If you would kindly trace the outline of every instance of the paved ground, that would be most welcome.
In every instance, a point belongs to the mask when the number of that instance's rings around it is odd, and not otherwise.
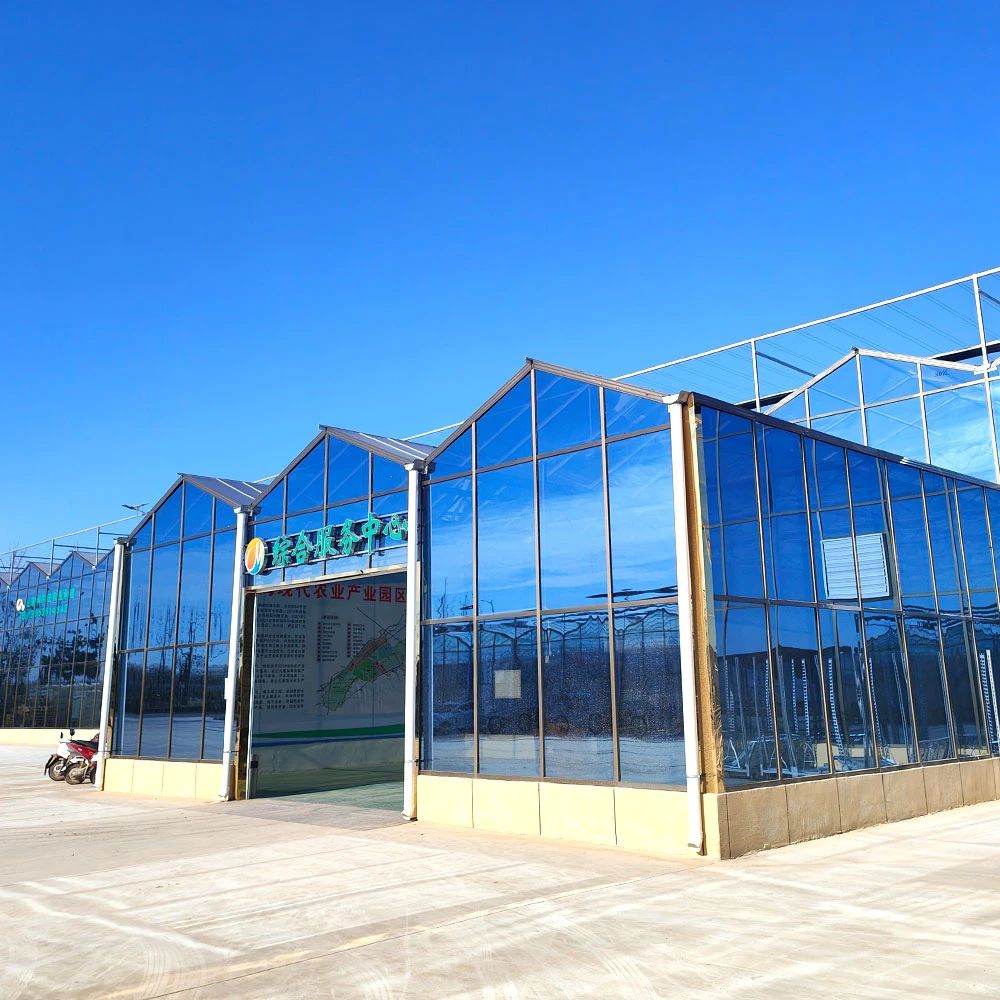
[[[354,998],[761,998],[799,1000],[832,997],[942,998],[1000,996],[1000,804],[988,804],[724,863],[669,859],[401,823],[391,812],[310,801],[271,800],[224,805],[130,799],[52,783],[41,775],[44,749],[0,747],[0,997],[7,998]]]

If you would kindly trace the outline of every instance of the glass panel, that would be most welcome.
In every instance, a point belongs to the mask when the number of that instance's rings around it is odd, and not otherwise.
[[[139,756],[164,758],[168,755],[169,735],[169,719],[174,649],[149,651],[142,693],[142,714]]]
[[[995,476],[988,408],[984,387],[980,384],[925,396],[925,406],[931,462],[943,468],[992,481]]]
[[[752,434],[747,433],[721,437],[718,442],[718,464],[716,469],[705,468],[710,493],[717,492],[721,499],[720,511],[724,522],[752,519],[758,517],[756,474]]]
[[[856,504],[882,501],[882,496],[878,460],[873,456],[849,450],[847,451],[852,503]]]
[[[917,364],[861,355],[861,368],[865,403],[876,403],[918,394]],[[869,434],[872,429],[869,423]]]
[[[134,552],[127,556],[128,572],[128,596],[124,605],[127,617],[124,624],[125,632],[124,648],[134,649],[143,647],[145,643],[148,604],[150,551],[145,550],[140,552]]]
[[[205,536],[183,542],[178,641],[187,644],[199,644],[205,642],[208,610],[211,537]]]
[[[423,722],[425,731],[421,747],[424,769],[457,772],[471,772],[473,767],[473,627],[471,622],[425,627],[422,658]]]
[[[781,404],[768,412],[773,416],[782,420],[791,421],[804,421],[806,417],[805,402],[806,397],[804,392],[800,392],[786,403]]]
[[[616,698],[618,724],[620,781],[684,786],[685,768],[677,606],[662,606],[635,608],[615,612],[616,672]]]
[[[820,610],[820,624],[823,647],[824,677],[827,689],[830,734],[834,758],[834,769],[839,772],[876,767],[875,758],[859,612]]]
[[[898,499],[922,496],[920,471],[912,466],[908,466],[893,462],[886,462],[889,486],[889,494],[892,499]]]
[[[664,595],[677,595],[670,431],[661,431],[607,445],[612,559],[612,575],[615,601],[639,600]]]
[[[529,376],[525,376],[486,412],[477,420],[477,466],[481,468],[528,457],[532,454],[531,393]]]
[[[943,610],[960,610],[961,604],[958,597],[959,583],[957,572],[956,556],[952,532],[951,513],[948,494],[936,494],[926,497],[926,503],[935,581],[940,605]],[[946,599],[946,595],[952,595],[950,600]]]
[[[945,388],[970,382],[982,377],[972,370],[953,368],[943,365],[923,364],[920,367],[924,392],[932,390]]]
[[[810,468],[810,489],[811,505],[821,507],[837,507],[848,506],[845,450],[820,441],[806,441],[807,459],[811,457]]]
[[[763,597],[763,576],[761,564],[761,547],[759,526],[756,521],[728,524],[722,529],[723,535],[721,559],[724,575],[717,572],[719,567],[719,555],[713,555],[713,568],[716,592],[724,592],[732,596],[751,597]],[[713,552],[718,552],[717,547],[713,545]]]
[[[326,509],[326,523],[335,526],[343,526],[348,519],[356,524],[365,522],[369,511],[368,501],[365,499]],[[337,556],[326,561],[326,574],[342,574],[366,568],[368,564],[368,555],[365,545],[355,545],[355,554]],[[314,563],[314,573],[320,575],[320,566]],[[358,533],[352,524],[352,530]],[[256,579],[260,580],[260,574]]]
[[[235,558],[235,533],[231,531],[217,532],[214,539],[211,604],[209,630],[209,641],[226,640],[229,636],[231,617],[233,577]]]
[[[285,479],[281,479],[276,485],[257,502],[257,509],[256,520],[260,521],[280,517],[284,512]]]
[[[154,544],[160,544],[166,542],[176,541],[180,537],[181,517],[181,503],[182,491],[178,486],[154,513]]]
[[[534,608],[536,603],[534,507],[534,465],[530,462],[478,475],[478,587],[479,613],[484,614]]]
[[[171,645],[175,642],[176,624],[179,546],[177,543],[154,550],[150,603],[150,613],[147,646],[162,646]]]
[[[944,665],[941,652],[938,620],[929,618],[905,617],[904,632],[907,656],[911,678],[916,729],[921,759],[924,763],[952,758],[954,754],[944,686]]]
[[[995,754],[1000,753],[1000,710],[998,710],[1000,681],[1000,623],[977,621],[974,626],[974,637],[977,650],[977,664],[981,689],[984,696],[986,720],[991,752]]]
[[[559,615],[547,615],[542,618],[543,697],[545,736],[545,777],[611,781],[615,778],[611,719],[611,685],[608,637],[608,617],[606,613],[571,613]]]
[[[406,488],[408,475],[406,470],[402,465],[373,454],[372,459],[373,493],[382,493]]]
[[[766,426],[764,436],[767,467],[768,510],[772,513],[785,513],[804,510],[806,506],[803,473],[802,439],[799,434]]]
[[[606,433],[608,437],[641,431],[668,424],[668,411],[666,405],[661,402],[613,390],[605,389],[605,407]]]
[[[891,504],[896,555],[903,605],[906,609],[935,611],[934,592],[930,566],[930,554],[927,540],[923,501],[919,496],[903,500],[894,500]]]
[[[997,617],[997,604],[996,585],[983,490],[977,487],[957,491],[957,497],[967,581],[971,594],[974,614],[980,614],[991,617]]]
[[[120,684],[116,716],[113,722],[116,753],[123,756],[133,756],[137,754],[138,748],[139,725],[142,689],[144,653],[138,652],[119,658]]]
[[[808,392],[808,404],[811,418],[838,411],[846,410],[859,405],[857,365],[853,358],[815,384]]]
[[[369,455],[366,451],[331,437],[329,441],[329,463],[327,504],[333,504],[368,495],[369,491]]]
[[[178,650],[173,688],[170,748],[170,758],[196,760],[201,757],[201,742],[202,738],[205,672],[205,658],[204,647],[182,647]]]
[[[915,398],[869,408],[865,411],[869,446],[920,461],[927,461],[920,401]]]
[[[463,478],[430,485],[428,514],[429,534],[425,551],[430,553],[430,583],[426,616],[434,618],[461,617],[472,613],[472,512],[471,478]]]
[[[539,776],[538,672],[535,618],[512,618],[482,622],[479,627],[479,772],[485,774]]]
[[[538,463],[539,487],[542,608],[572,607],[607,600],[607,587],[605,553],[604,494],[601,449],[595,448],[543,460]]]
[[[959,757],[978,757],[988,753],[988,747],[979,688],[978,665],[970,647],[966,623],[963,619],[941,619],[945,662],[955,738]]]
[[[733,788],[746,783],[777,779],[778,775],[769,673],[768,637],[764,607],[716,602],[716,623],[720,701],[726,787]]]
[[[538,453],[542,454],[599,440],[601,436],[600,423],[599,394],[597,386],[536,370],[535,374],[536,384],[538,435]]]
[[[447,476],[471,471],[471,427],[462,434],[443,452],[433,459],[431,474],[432,478],[441,478]]]
[[[875,729],[880,756],[880,765],[884,767],[917,762],[909,698],[909,684],[899,638],[899,621],[894,615],[865,615],[865,633],[868,661],[873,693]]]
[[[287,474],[287,509],[289,513],[317,508],[324,506],[324,485],[325,441],[321,441]]]
[[[225,682],[228,670],[228,643],[222,643],[208,646],[208,656],[205,701],[204,739],[202,752],[203,760],[222,760],[225,711]]]
[[[236,526],[236,514],[232,505],[216,499],[215,504],[215,530],[219,530]]]
[[[813,573],[809,540],[809,522],[806,514],[789,514],[770,518],[770,545],[773,555],[769,561],[772,593],[777,599],[810,602],[815,600],[813,588]],[[730,544],[731,525],[725,529],[726,545]],[[752,596],[745,593],[737,592],[741,596]]]
[[[406,540],[397,541],[384,534],[385,526],[383,524],[383,533],[378,537],[372,559],[373,567],[383,568],[384,566],[406,563]],[[384,520],[389,519],[394,515],[401,515],[404,522],[408,517],[408,498],[406,492],[397,492],[380,496],[372,502],[372,512]]]
[[[151,517],[135,535],[132,542],[132,548],[137,549],[147,547],[151,545],[152,533],[152,517]]]
[[[861,421],[860,410],[854,410],[838,415],[811,419],[810,425],[813,430],[827,434],[831,436],[862,444],[864,443],[864,438]]]
[[[184,519],[183,528],[184,536],[200,535],[210,532],[212,528],[213,497],[189,483],[185,483],[184,490]]]
[[[1000,491],[986,489],[985,493],[989,522],[993,543],[991,547],[995,569],[1000,579]]]
[[[830,772],[830,765],[823,702],[823,686],[819,665],[819,651],[815,611],[810,608],[780,606],[772,610],[772,634],[775,705],[780,737],[779,743],[783,778]]]

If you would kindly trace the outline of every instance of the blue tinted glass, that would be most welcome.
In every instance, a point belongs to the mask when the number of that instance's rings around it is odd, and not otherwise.
[[[936,389],[944,388],[970,382],[980,378],[975,371],[968,369],[961,369],[940,365],[925,364],[920,366],[920,371],[924,392]]]
[[[974,639],[977,650],[977,661],[982,692],[983,691],[986,719],[991,753],[996,754],[1000,751],[1000,623],[993,621],[977,621],[974,626]]]
[[[148,607],[150,555],[149,549],[127,555],[128,596],[124,604],[126,619],[123,624],[125,640],[125,648],[135,649],[145,647],[146,626]]]
[[[614,601],[640,600],[662,595],[676,595],[676,563],[670,431],[661,431],[607,445]]]
[[[485,614],[535,608],[536,604],[534,508],[534,473],[532,463],[528,462],[478,475],[478,587],[479,613]]]
[[[790,600],[811,602],[815,600],[809,538],[809,522],[806,514],[791,514],[771,517],[770,522],[771,542],[773,557],[774,596],[781,600]],[[748,594],[736,592],[741,596],[753,596]],[[730,529],[726,528],[727,540]]]
[[[823,650],[823,665],[835,769],[839,772],[870,768],[876,765],[861,627],[860,613],[849,611],[820,611],[820,622]]]
[[[444,451],[433,459],[431,474],[432,478],[441,478],[447,476],[471,471],[471,428],[463,433]]]
[[[865,403],[875,403],[915,395],[919,390],[916,364],[868,356],[860,356]]]
[[[684,785],[685,777],[678,621],[676,605],[659,605],[616,611],[614,616],[616,652],[616,702],[618,725],[620,781],[669,785]]]
[[[529,376],[525,376],[484,414],[477,421],[476,427],[477,441],[477,466],[481,468],[528,457],[532,454],[531,392]]]
[[[772,613],[775,707],[779,730],[782,777],[787,778],[830,772],[825,719],[822,706],[824,692],[819,660],[819,651],[815,612],[808,608],[779,606]]]
[[[777,779],[778,773],[769,670],[768,635],[764,608],[716,601],[715,609],[720,701],[726,787],[730,789],[746,783]]]
[[[203,721],[205,672],[205,647],[182,647],[177,650],[172,699],[172,712],[170,728],[170,759],[198,760],[201,756]]]
[[[985,492],[989,523],[993,542],[991,549],[993,554],[995,570],[1000,579],[1000,492],[988,488]]]
[[[885,528],[885,518],[883,504],[863,504],[853,507],[855,531],[859,535],[883,532]]]
[[[185,537],[204,534],[212,531],[212,521],[213,497],[187,482],[184,486],[184,513],[183,532]]]
[[[235,533],[232,531],[216,532],[214,543],[211,602],[209,632],[209,641],[223,640],[228,639],[230,629],[235,557]]]
[[[866,426],[869,446],[920,461],[927,461],[923,429],[922,411],[919,398],[905,400],[866,409]]]
[[[764,429],[764,436],[768,475],[769,510],[773,513],[783,513],[804,510],[806,505],[804,487],[801,437],[795,433],[768,427]]]
[[[959,586],[948,496],[944,494],[937,494],[926,497],[928,521],[936,587],[939,594],[958,592]]]
[[[811,415],[815,416],[848,409],[859,405],[859,391],[856,361],[850,360],[821,380],[812,388],[808,390],[809,409]]]
[[[285,479],[280,479],[269,492],[262,496],[256,505],[256,520],[263,520],[281,516],[284,512]]]
[[[919,470],[913,467],[890,461],[886,463],[888,475],[889,489],[890,496],[894,499],[898,499],[921,496],[921,475]]]
[[[138,749],[138,743],[144,654],[140,652],[118,657],[118,688],[117,709],[113,732],[116,753],[123,756],[135,756]]]
[[[479,772],[485,774],[539,777],[538,667],[535,618],[495,619],[480,623],[479,631]]]
[[[717,417],[718,427],[717,432],[719,437],[735,434],[749,433],[753,428],[749,419],[724,410],[722,411],[717,411]]]
[[[724,526],[722,557],[725,577],[715,576],[716,593],[720,592],[720,584],[724,582],[725,592],[731,596],[764,597],[759,528],[756,520]],[[718,556],[713,554],[713,570],[718,573]]]
[[[153,563],[150,599],[150,611],[147,646],[162,646],[171,645],[175,642],[179,556],[179,545],[175,544],[155,549],[153,553]]]
[[[910,707],[908,677],[900,645],[899,622],[895,616],[866,614],[865,619],[865,635],[874,704],[875,733],[879,751],[879,763],[882,768],[917,762],[913,725]]]
[[[422,651],[423,738],[421,742],[422,769],[470,773],[473,769],[473,625],[469,622],[424,627]]]
[[[925,471],[921,473],[925,494],[944,492],[946,486],[946,482],[943,476]]]
[[[545,742],[545,773],[547,777],[610,781],[614,779],[614,760],[611,718],[611,682],[608,637],[608,617],[606,613],[570,613],[558,615],[547,615],[542,618],[542,663]]]
[[[428,537],[425,555],[429,552],[430,564],[428,603],[425,617],[438,618],[458,617],[472,614],[472,509],[471,478],[457,479],[429,486]]]
[[[407,471],[401,464],[385,459],[380,456],[372,455],[373,493],[392,491],[407,487]]]
[[[919,497],[893,501],[891,506],[895,541],[895,550],[903,602],[906,608],[934,610],[930,560],[925,524],[923,500]],[[912,599],[913,595],[926,595],[922,601]]]
[[[179,486],[161,505],[156,511],[154,517],[154,543],[158,545],[165,542],[175,541],[180,537],[181,519],[181,504],[182,492]]]
[[[720,496],[723,521],[732,521],[756,518],[758,513],[753,437],[748,433],[719,438],[717,469],[706,468],[706,477],[710,493],[714,486]]]
[[[973,386],[936,393],[925,397],[925,409],[931,462],[938,466],[983,479],[992,480],[995,475],[988,407],[985,390],[981,383]]]
[[[703,438],[706,440],[714,439],[718,436],[719,420],[719,411],[709,407],[702,406],[698,406],[696,410],[697,416],[700,419]]]
[[[844,449],[822,442],[816,441],[810,450],[813,458],[812,467],[815,484],[810,490],[813,503],[821,507],[839,507],[847,505],[847,481]]]
[[[996,585],[983,490],[975,487],[961,490],[957,493],[964,556],[969,590],[989,592],[973,597],[976,612],[992,616],[996,616]]]
[[[873,456],[849,450],[847,451],[850,477],[851,499],[854,504],[880,501],[882,497],[878,460]]]
[[[904,621],[904,634],[911,680],[916,730],[921,760],[925,763],[954,757],[944,685],[944,667],[941,652],[938,621],[930,618],[906,617]]]
[[[810,424],[812,429],[831,436],[844,439],[858,443],[864,443],[864,436],[861,421],[860,410],[852,410],[835,416],[811,417]]]
[[[536,385],[538,436],[538,450],[541,454],[600,440],[601,436],[599,394],[597,386],[553,375],[546,372],[535,371]]]
[[[538,463],[539,487],[542,608],[571,607],[607,600],[602,460],[600,448],[595,448],[543,460]]]
[[[219,530],[236,526],[236,516],[233,505],[216,500],[215,505],[215,530]]]
[[[668,424],[668,411],[665,403],[626,393],[605,389],[605,408],[606,432],[608,437],[630,433]]]
[[[204,536],[182,544],[181,582],[178,633],[178,642],[186,644],[205,643],[208,617],[211,536]],[[155,560],[158,553],[154,553]]]
[[[369,453],[332,437],[329,440],[328,504],[333,504],[367,495],[369,491]]]
[[[171,686],[174,652],[173,648],[150,652],[147,657],[146,669],[142,692],[142,715],[138,755],[144,757],[167,758],[169,743],[169,719]]]
[[[707,511],[708,524],[717,525],[721,523],[720,471],[718,460],[718,441],[714,439],[706,439],[703,443],[701,453],[704,472],[704,493]]]
[[[225,711],[225,682],[228,669],[228,644],[221,643],[208,646],[208,654],[205,701],[205,723],[202,756],[208,760],[222,760]]]
[[[152,531],[152,516],[150,518],[135,535],[132,541],[132,547],[136,549],[147,547],[151,545]]]
[[[287,511],[290,513],[322,507],[324,502],[325,440],[321,440],[287,475]]]
[[[948,687],[954,731],[959,757],[977,757],[989,753],[982,707],[978,666],[971,645],[966,622],[961,619],[942,619],[941,623]]]

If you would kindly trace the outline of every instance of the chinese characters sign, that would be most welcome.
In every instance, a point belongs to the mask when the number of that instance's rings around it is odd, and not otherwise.
[[[296,535],[283,535],[271,540],[251,539],[246,548],[244,558],[245,570],[253,576],[266,570],[305,564],[354,554],[361,551],[373,552],[379,539],[384,539],[384,544],[399,543],[406,540],[408,528],[406,514],[396,514],[382,517],[370,512],[365,520],[345,519],[342,524],[324,526],[318,529],[300,532]]]
[[[40,618],[50,615],[68,613],[69,602],[76,597],[76,588],[68,588],[30,596],[26,601],[18,600],[16,606],[18,620],[22,621]]]

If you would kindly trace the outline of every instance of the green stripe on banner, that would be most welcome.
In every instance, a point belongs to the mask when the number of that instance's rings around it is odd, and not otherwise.
[[[338,729],[265,733],[254,733],[254,739],[300,739],[334,737],[346,737],[370,735],[402,735],[405,727],[401,724],[384,726],[359,728],[351,729]]]

